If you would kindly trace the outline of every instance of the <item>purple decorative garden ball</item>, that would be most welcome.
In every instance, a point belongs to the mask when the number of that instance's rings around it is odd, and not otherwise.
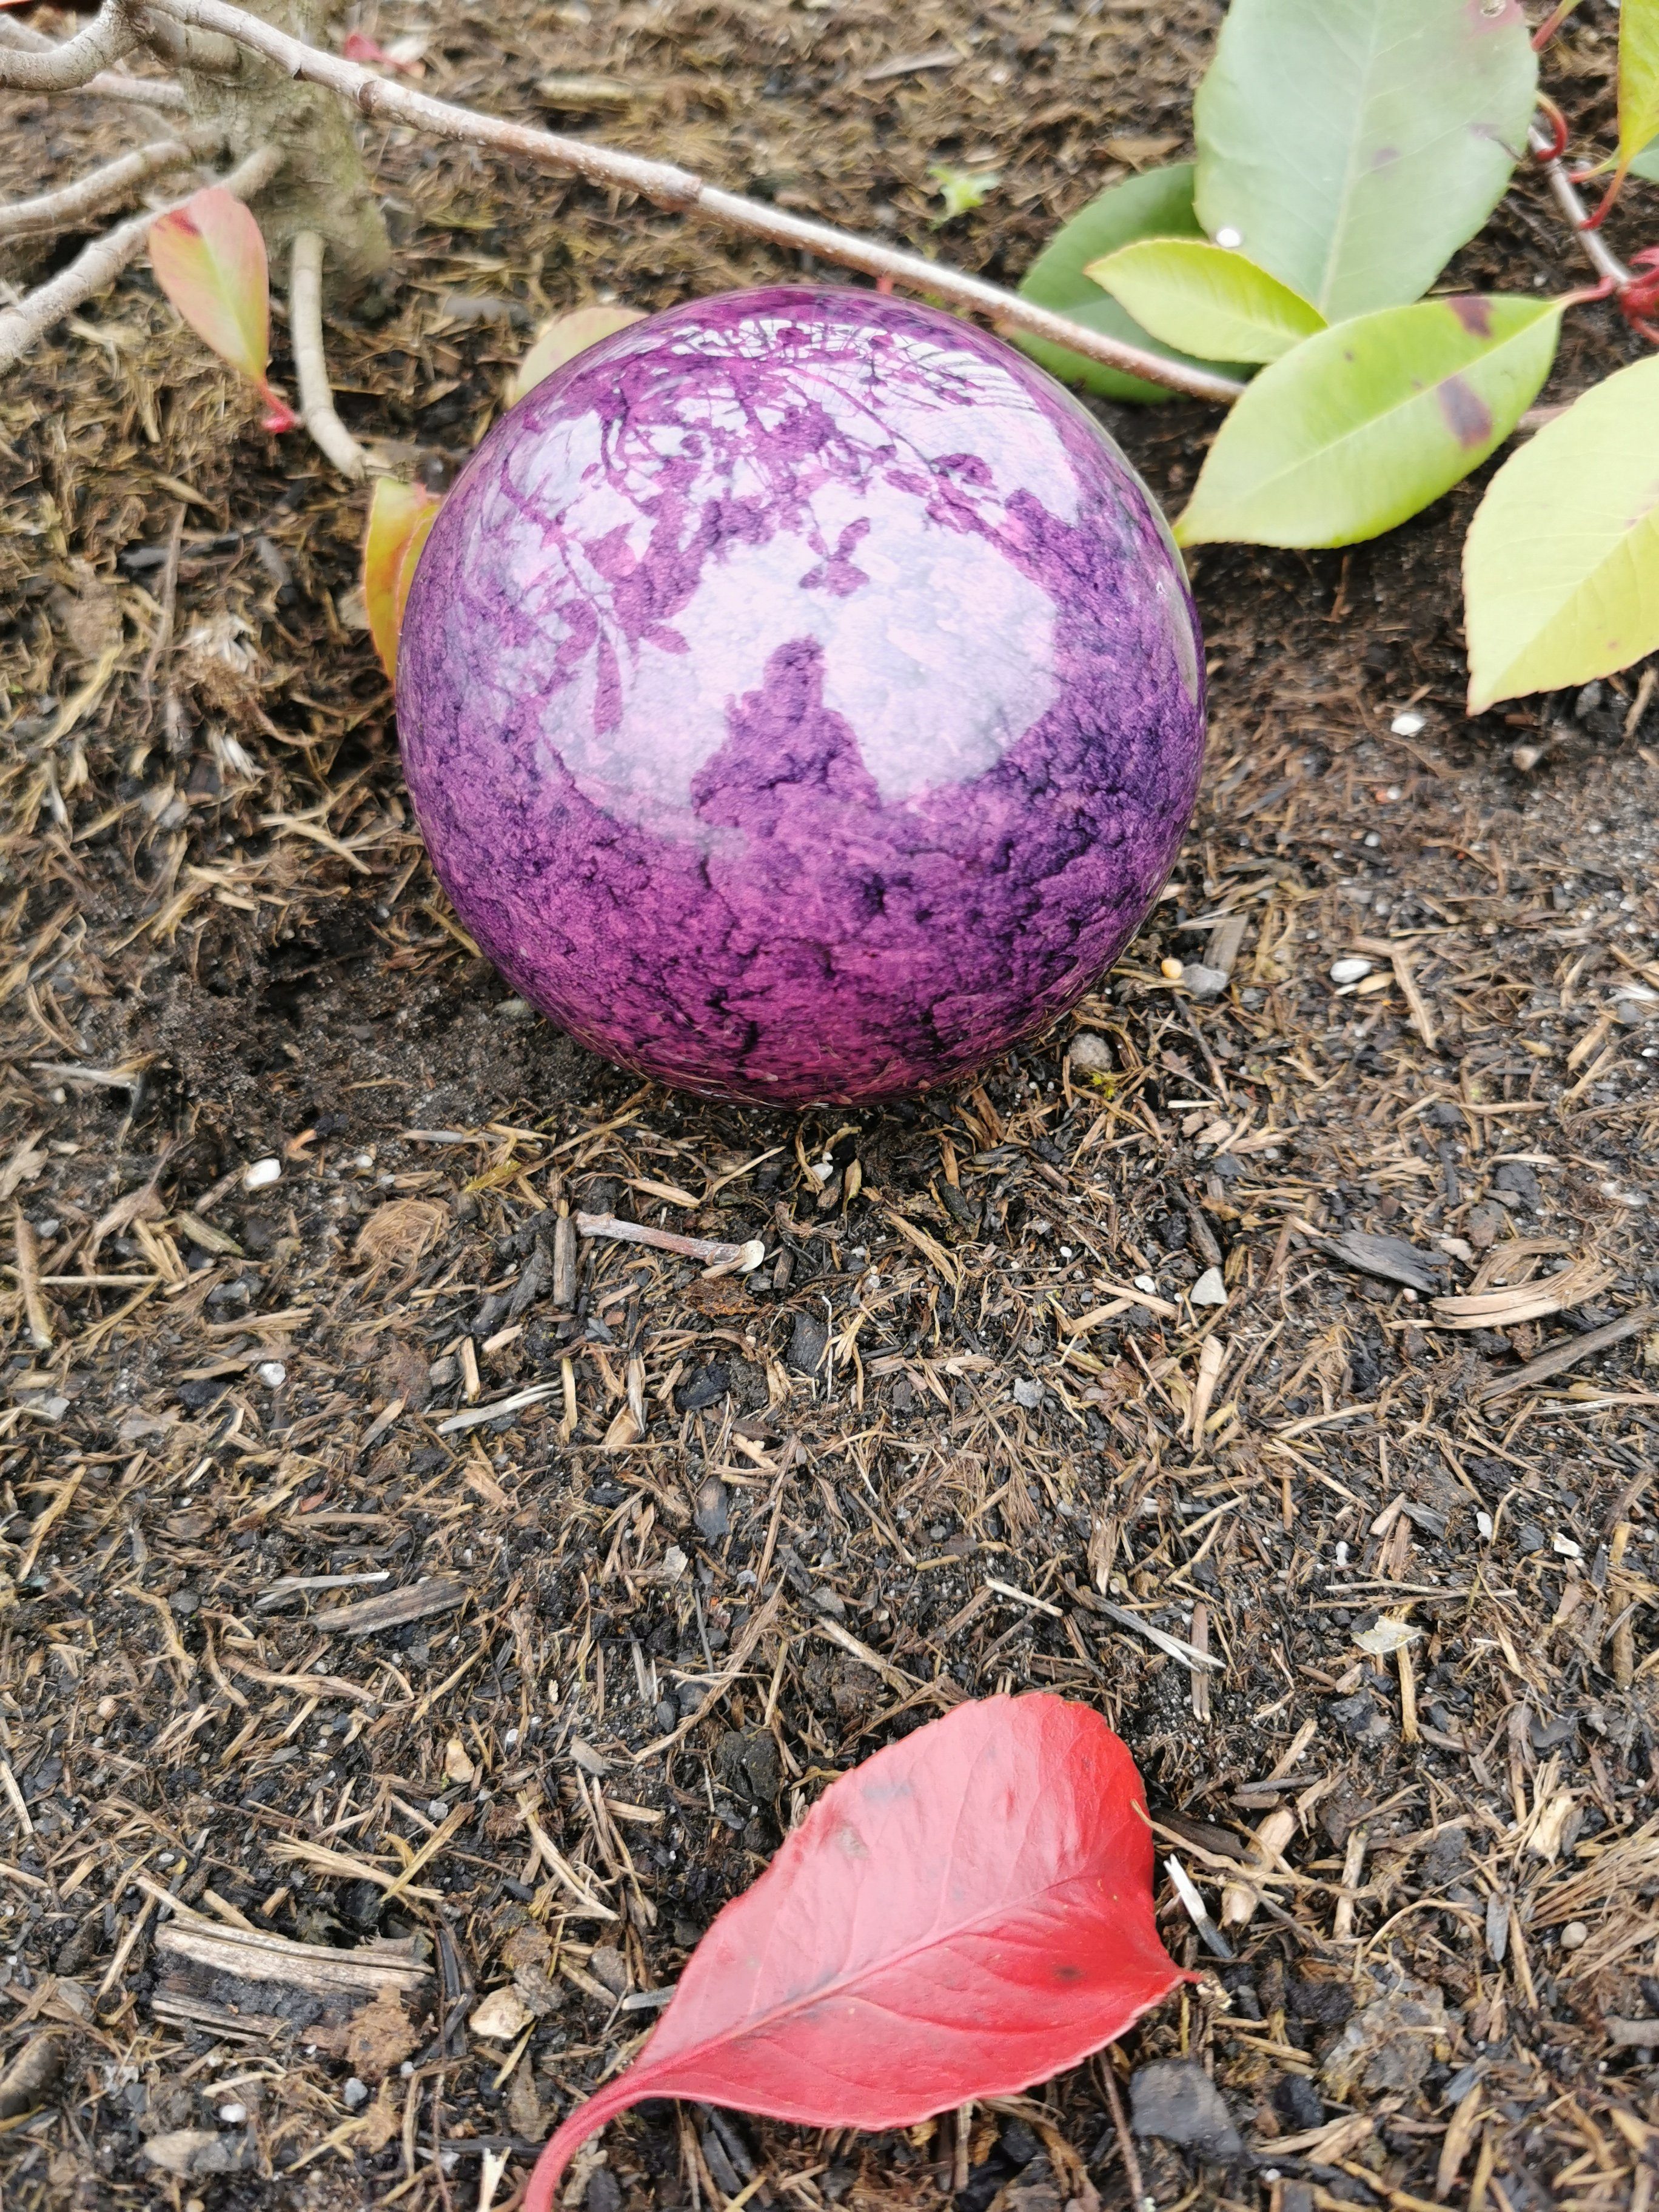
[[[1180,559],[1143,484],[1103,428],[1046,374],[995,338],[933,309],[853,289],[771,289],[698,301],[606,337],[538,385],[483,441],[440,514],[417,568],[399,644],[398,714],[408,782],[436,871],[466,927],[518,990],[585,1045],[637,1071],[702,1094],[786,1103],[880,1101],[963,1077],[1075,1002],[1131,939],[1165,880],[1194,805],[1204,746],[1202,648]]]

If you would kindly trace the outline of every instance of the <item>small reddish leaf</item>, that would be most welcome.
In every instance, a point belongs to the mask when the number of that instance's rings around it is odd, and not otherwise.
[[[395,679],[398,639],[415,566],[441,501],[422,488],[382,477],[374,484],[363,549],[362,590],[371,635],[388,676]]]
[[[268,366],[269,325],[268,266],[264,242],[258,223],[245,204],[222,186],[204,188],[149,226],[150,258],[159,283],[180,314],[215,351],[246,378],[263,387]]]
[[[681,2096],[823,2127],[896,2128],[970,2100],[1013,2094],[1076,2063],[1117,2036],[1185,1978],[1166,1954],[1153,1924],[1152,1835],[1139,1779],[1126,1747],[1093,1711],[1047,1693],[967,1703],[873,1757],[832,1784],[751,1889],[726,1907],[699,1945],[640,2059],[570,2115],[544,2149],[527,2190],[523,2212],[550,2212],[560,2177],[577,2147],[620,2110],[645,2099]]]

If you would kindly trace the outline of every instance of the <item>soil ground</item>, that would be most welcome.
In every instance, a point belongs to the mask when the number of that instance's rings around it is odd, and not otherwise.
[[[1139,2185],[1160,2205],[1647,2206],[1659,2133],[1655,1530],[1659,720],[1642,676],[1465,720],[1456,550],[1478,485],[1377,545],[1316,557],[1206,550],[1196,566],[1214,696],[1210,769],[1182,863],[1144,938],[1075,1017],[957,1095],[887,1112],[784,1115],[702,1105],[625,1078],[523,1013],[446,909],[403,799],[387,690],[352,610],[363,505],[182,335],[140,270],[0,392],[0,662],[12,717],[0,777],[0,1193],[10,1214],[0,1442],[0,2059],[37,2067],[0,2122],[8,2205],[444,2209],[511,2200],[545,2128],[629,2051],[701,1934],[836,1772],[967,1697],[1040,1688],[1093,1705],[1127,1740],[1161,1828],[1237,1954],[1212,1960],[1160,1867],[1160,1924],[1176,1957],[1213,1970],[1117,2046],[1119,2073],[1185,2056],[1213,2078],[1247,2148],[1215,2160],[1148,2130]],[[1054,223],[1115,173],[1179,154],[1218,10],[1121,0],[1082,9],[580,1],[426,11],[408,1],[362,18],[380,40],[422,37],[428,88],[617,141],[1015,280]],[[328,337],[347,419],[443,477],[490,418],[532,323],[599,294],[647,307],[790,270],[766,252],[390,131],[368,149],[395,205],[399,288]],[[578,2188],[591,2212],[735,2200],[1036,2212],[1130,2196],[1099,2064],[938,2128],[868,2138],[650,2108],[612,2126]],[[585,1238],[574,1303],[555,1306],[542,1256],[559,1204],[768,1248],[747,1277]],[[11,100],[0,128],[0,194],[149,134],[101,106]],[[235,1976],[249,1927],[374,1976],[406,1953],[428,1968],[354,2032],[311,1986]],[[1523,179],[1457,274],[1516,290],[1571,267],[1543,197]],[[1107,416],[1161,497],[1178,506],[1214,417],[1180,404]],[[1575,1306],[1460,1331],[1435,1298],[1545,1276],[1574,1263]],[[1610,113],[1613,17],[1598,7],[1561,47],[1557,88],[1587,124]],[[1600,309],[1571,335],[1546,399],[1569,397],[1635,343]],[[936,232],[933,162],[1001,172],[982,209]],[[1202,1001],[1162,976],[1243,923],[1228,990]],[[467,2021],[507,1987],[528,2034],[494,2040]],[[1136,1623],[1218,1657],[1205,1682]],[[1379,1618],[1417,1632],[1401,1653],[1364,1648]],[[1218,1265],[1224,1309],[1188,1296]]]

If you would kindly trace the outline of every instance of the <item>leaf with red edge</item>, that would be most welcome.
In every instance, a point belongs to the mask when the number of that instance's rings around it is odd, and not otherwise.
[[[573,2112],[544,2148],[526,2191],[523,2212],[550,2212],[562,2173],[577,2147],[623,2108],[648,2098],[684,2097],[812,2125],[878,2130],[909,2124],[965,2101],[1013,2094],[1074,2064],[1116,2037],[1184,1978],[1158,1938],[1152,1899],[1153,1844],[1140,1781],[1127,1748],[1093,1711],[1047,1693],[965,1703],[836,1781],[751,1889],[726,1907],[699,1945],[639,2060]]]
[[[192,329],[225,361],[255,384],[263,384],[268,367],[269,317],[268,267],[264,242],[257,221],[240,200],[222,186],[199,190],[180,206],[159,217],[149,228],[149,244],[154,271],[166,295]]]
[[[362,590],[371,635],[388,676],[395,679],[398,641],[415,566],[441,501],[422,487],[381,477],[374,484],[363,548]]]

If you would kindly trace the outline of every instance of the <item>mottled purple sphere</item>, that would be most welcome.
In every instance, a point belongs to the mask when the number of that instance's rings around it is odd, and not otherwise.
[[[401,635],[398,706],[408,782],[435,868],[463,922],[518,990],[585,1045],[634,1069],[700,1093],[778,1103],[878,1101],[963,1076],[1076,1001],[1133,936],[1168,874],[1194,801],[1204,744],[1202,649],[1180,559],[1142,483],[1095,420],[1042,372],[996,339],[930,308],[851,289],[773,289],[695,301],[605,338],[538,386],[484,440],[441,510],[418,566]]]

